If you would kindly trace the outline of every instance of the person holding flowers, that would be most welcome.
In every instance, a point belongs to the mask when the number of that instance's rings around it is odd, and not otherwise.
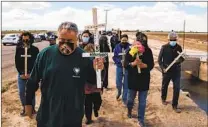
[[[128,72],[128,88],[129,88],[127,100],[127,104],[128,112],[127,114],[130,119],[132,116],[132,111],[134,103],[134,99],[136,98],[137,90],[138,92],[138,124],[142,127],[146,126],[145,125],[144,119],[145,113],[146,104],[146,100],[149,88],[150,80],[150,71],[153,69],[154,65],[154,61],[152,51],[149,47],[147,43],[147,36],[143,33],[139,32],[135,35],[137,35],[137,39],[127,53],[125,57],[125,60],[124,65]],[[139,71],[140,68],[140,73]]]

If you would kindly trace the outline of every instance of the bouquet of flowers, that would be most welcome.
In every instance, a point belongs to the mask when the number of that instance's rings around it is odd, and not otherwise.
[[[142,42],[136,41],[132,44],[131,50],[130,48],[129,54],[133,57],[135,57],[139,58],[139,56],[143,55],[143,54],[145,50],[144,46],[140,43]],[[141,73],[141,70],[139,66],[137,66],[138,68],[138,73]]]

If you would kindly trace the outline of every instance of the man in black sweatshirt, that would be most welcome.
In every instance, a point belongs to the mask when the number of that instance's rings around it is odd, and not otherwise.
[[[167,105],[166,99],[167,95],[168,86],[171,79],[173,82],[173,91],[174,89],[173,95],[172,106],[174,111],[178,113],[182,112],[181,111],[177,106],[178,106],[178,101],[180,90],[180,86],[181,68],[181,63],[185,60],[181,57],[166,73],[165,70],[179,54],[178,53],[178,52],[182,52],[182,50],[181,46],[177,43],[178,35],[173,31],[168,35],[168,39],[169,43],[162,46],[162,47],[159,54],[158,61],[159,65],[162,70],[163,79],[162,80],[162,91],[161,95],[162,103],[165,105]]]
[[[28,80],[27,84],[26,95],[26,113],[31,119],[32,115],[32,100],[34,97],[35,92],[38,88],[38,83],[41,79],[41,101],[37,116],[36,118],[37,122],[37,127],[82,127],[82,119],[84,115],[84,101],[85,95],[84,91],[85,83],[87,82],[90,84],[96,84],[96,75],[95,68],[102,70],[104,67],[103,60],[98,58],[91,60],[90,58],[82,57],[83,50],[77,46],[77,39],[78,29],[76,24],[71,22],[63,22],[58,29],[58,44],[48,47],[42,50],[37,57],[31,76]]]
[[[18,87],[20,100],[23,107],[23,109],[20,115],[23,116],[25,115],[25,107],[24,109],[25,103],[25,87],[27,79],[30,77],[30,72],[31,72],[36,59],[38,52],[39,54],[39,49],[31,44],[34,42],[34,38],[32,34],[28,32],[24,32],[20,37],[19,41],[16,48],[15,58],[15,62],[16,68],[18,72]],[[27,64],[27,75],[25,75],[25,58],[23,57],[21,57],[21,55],[25,55],[25,47],[28,47],[28,51],[27,49],[28,55],[31,55],[31,57],[28,57]],[[35,113],[35,97],[33,100],[33,113]]]
[[[103,69],[101,73],[102,77],[103,87],[104,88],[108,89],[108,76],[109,62],[109,57],[107,57],[109,56],[105,57],[104,67],[104,71]],[[99,39],[100,52],[110,52],[110,48],[108,44],[108,38],[104,35],[102,35]]]

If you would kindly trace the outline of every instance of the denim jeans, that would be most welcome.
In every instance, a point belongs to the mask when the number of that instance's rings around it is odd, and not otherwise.
[[[129,71],[125,70],[124,81],[122,84],[123,76],[123,68],[117,66],[116,69],[116,86],[119,94],[120,94],[122,93],[122,98],[123,101],[126,105],[127,101],[128,87],[128,72]],[[122,92],[122,88],[123,88],[123,94]]]
[[[176,106],[177,108],[179,96],[180,90],[180,83],[181,71],[177,71],[174,73],[165,73],[163,74],[162,85],[161,96],[162,100],[166,100],[167,96],[168,85],[169,85],[171,79],[173,82],[173,93],[172,106]]]
[[[21,79],[20,75],[18,75],[18,90],[20,99],[22,106],[25,106],[25,100],[26,102],[25,98],[26,100],[25,95],[25,89],[26,85],[25,87],[27,80]],[[35,96],[32,103],[32,106],[35,107]]]
[[[144,123],[144,119],[146,106],[146,100],[148,92],[149,91],[139,91],[138,94],[138,120],[143,123]],[[136,97],[137,91],[129,89],[128,92],[127,107],[129,109],[133,109],[134,104],[134,100]]]

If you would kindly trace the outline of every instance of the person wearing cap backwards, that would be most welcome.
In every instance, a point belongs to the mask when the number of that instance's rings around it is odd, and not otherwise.
[[[31,72],[35,62],[37,56],[39,52],[39,49],[31,44],[35,43],[34,42],[34,38],[33,35],[29,32],[23,32],[20,37],[18,43],[16,47],[15,60],[15,65],[18,72],[18,87],[19,95],[21,102],[22,106],[23,106],[22,110],[20,114],[21,116],[25,116],[25,89],[27,80],[30,76],[30,72]],[[27,65],[27,75],[25,75],[25,69],[24,71],[25,63],[25,58],[20,56],[25,54],[25,47],[29,48],[28,49],[28,55],[31,55],[31,57],[28,57]],[[32,105],[33,113],[34,115],[36,113],[35,108],[35,95],[32,101]]]
[[[32,71],[31,76],[28,80],[26,90],[26,105],[25,107],[27,116],[32,119],[32,100],[34,97],[35,92],[39,86],[37,85],[41,78],[41,101],[37,116],[36,118],[37,122],[37,127],[82,127],[82,121],[84,114],[84,100],[85,96],[84,91],[86,81],[90,84],[96,84],[96,74],[95,69],[103,69],[103,59],[99,58],[94,59],[93,61],[89,58],[83,58],[82,53],[84,52],[81,48],[77,47],[77,39],[78,29],[76,24],[71,22],[62,22],[58,28],[58,43],[55,45],[46,48],[41,51],[38,55]]]
[[[124,65],[128,72],[128,87],[129,91],[128,92],[127,103],[127,107],[128,111],[127,116],[130,118],[132,118],[132,111],[134,104],[134,100],[136,97],[137,91],[138,93],[138,123],[140,126],[141,127],[145,127],[144,116],[145,116],[146,102],[147,97],[150,83],[150,73],[154,66],[154,61],[152,51],[149,47],[147,41],[147,36],[144,34],[140,32],[137,32],[136,35],[136,42],[134,42],[132,46],[127,53],[125,59]],[[135,54],[133,54],[131,53],[135,46],[139,46],[139,48],[142,44],[144,53],[140,56],[139,60],[136,56],[137,51]],[[138,73],[137,65],[138,66],[139,66],[141,70],[141,73]]]
[[[168,86],[171,79],[173,82],[173,92],[172,107],[175,112],[180,113],[181,111],[178,107],[178,102],[180,90],[180,86],[181,68],[181,63],[185,60],[181,57],[166,73],[165,70],[179,54],[176,52],[182,52],[182,50],[181,46],[177,43],[178,37],[178,35],[173,31],[169,33],[168,38],[168,44],[163,45],[161,49],[159,54],[158,61],[159,65],[162,70],[162,75],[163,77],[162,82],[161,95],[162,103],[163,105],[167,105],[166,99],[167,95]]]

